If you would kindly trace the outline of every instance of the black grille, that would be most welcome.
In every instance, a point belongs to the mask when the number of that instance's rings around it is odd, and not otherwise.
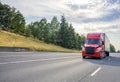
[[[94,54],[94,47],[86,47],[86,54]]]

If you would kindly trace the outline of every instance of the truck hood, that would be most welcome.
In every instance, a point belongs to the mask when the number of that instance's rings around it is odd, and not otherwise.
[[[95,47],[95,48],[100,46],[97,44],[86,44],[83,46],[88,47]]]

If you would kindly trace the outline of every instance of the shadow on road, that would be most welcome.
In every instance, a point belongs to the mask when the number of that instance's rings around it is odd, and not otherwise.
[[[97,58],[91,58],[89,57],[85,59],[82,59],[85,61],[96,64],[103,65],[116,66],[120,67],[120,56],[113,56],[115,55],[111,56],[101,59]]]

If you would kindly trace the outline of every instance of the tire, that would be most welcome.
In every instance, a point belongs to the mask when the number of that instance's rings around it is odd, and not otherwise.
[[[109,52],[106,52],[106,56],[109,56]]]
[[[85,59],[85,56],[82,56],[83,59]]]

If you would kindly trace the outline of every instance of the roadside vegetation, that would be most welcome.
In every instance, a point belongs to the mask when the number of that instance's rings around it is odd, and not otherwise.
[[[24,17],[21,12],[17,11],[16,8],[12,7],[8,6],[10,5],[2,4],[0,1],[0,29],[5,31],[1,31],[0,37],[1,35],[1,40],[0,46],[10,46],[28,47],[32,49],[33,50],[44,50],[57,51],[62,48],[63,50],[63,46],[66,51],[66,47],[69,52],[69,49],[76,50],[81,50],[81,44],[82,46],[85,42],[85,37],[84,35],[80,35],[77,33],[75,31],[72,25],[72,23],[69,23],[66,19],[64,15],[61,16],[61,20],[59,22],[56,16],[53,17],[50,22],[45,18],[40,19],[40,21],[31,22],[30,24],[26,24],[25,18]],[[9,33],[5,32],[6,31],[12,32],[12,33],[12,37],[11,34],[9,37],[4,35],[4,33],[7,33],[9,36]],[[50,45],[48,46],[59,45],[54,48],[55,47],[47,47],[46,49],[46,43]],[[115,47],[111,44],[112,45],[111,48]],[[43,45],[38,45],[40,44],[45,44]],[[16,35],[14,34],[13,33],[16,33]],[[21,34],[23,36],[20,36]],[[62,47],[57,47],[60,46]],[[18,35],[19,33],[20,35]],[[17,36],[19,37],[15,37]],[[60,51],[62,51],[61,49]],[[21,38],[22,37],[24,38]]]
[[[110,45],[110,52],[116,52],[116,51],[115,47],[111,44]]]
[[[71,23],[67,22],[66,18],[63,16],[65,15],[61,16],[61,21],[58,21],[57,17],[54,16],[49,23],[46,18],[43,18],[39,20],[41,21],[36,21],[31,23],[27,25],[25,21],[25,19],[23,15],[13,7],[11,7],[8,5],[0,3],[0,28],[3,30],[11,32],[22,35],[26,37],[34,38],[35,39],[45,42],[49,44],[54,44],[65,48],[72,49],[81,50],[81,45],[83,45],[85,41],[85,37],[84,35],[80,35],[77,33],[75,31]]]
[[[1,30],[0,31],[0,46],[15,47],[23,47],[28,48],[32,50],[39,51],[48,51],[63,52],[81,52],[77,50],[68,49],[58,46],[51,44],[46,44],[45,42],[37,40],[38,39],[28,38],[27,38],[18,34],[13,33]]]

